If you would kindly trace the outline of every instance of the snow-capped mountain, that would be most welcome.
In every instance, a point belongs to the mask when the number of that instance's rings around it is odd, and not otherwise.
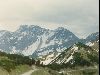
[[[78,41],[82,43],[77,43],[72,46],[70,46],[70,47],[65,49],[65,50],[60,53],[55,52],[56,54],[51,53],[53,54],[48,54],[48,55],[40,59],[42,64],[46,65],[50,64],[55,63],[59,64],[66,63],[73,59],[75,53],[76,55],[76,52],[82,52],[82,50],[87,50],[85,51],[86,53],[91,52],[91,53],[94,52],[98,54],[99,50],[99,33],[97,32],[95,33],[93,33],[90,35],[85,39],[81,39]]]
[[[50,61],[52,62],[48,63],[49,64],[54,64],[54,63],[59,64],[63,64],[74,65],[72,66],[77,65],[88,65],[89,63],[89,65],[94,63],[98,63],[99,61],[99,53],[92,48],[86,45],[81,43],[76,43],[78,44],[75,44],[69,48],[64,51],[52,60]],[[46,64],[44,63],[46,66],[47,64]]]
[[[99,43],[99,32],[96,32],[91,34],[87,37],[85,38],[87,39],[81,39],[78,41],[87,45],[91,44],[92,45],[91,43],[94,42],[98,41]]]
[[[86,38],[86,42],[91,42],[100,40],[99,39],[99,32],[95,32],[97,33],[93,33]]]
[[[97,33],[93,33],[86,38],[86,40],[85,44],[91,47],[97,51],[100,51],[98,50],[99,48],[99,32],[95,32]]]
[[[49,54],[53,52],[62,52],[64,49],[69,47],[73,45],[74,43],[78,42],[79,38],[74,35],[73,33],[66,29],[62,27],[60,27],[54,30],[51,30],[39,27],[39,26],[32,25],[30,26],[26,25],[22,25],[21,27],[20,25],[20,28],[14,32],[6,31],[0,31],[0,50],[10,53],[20,53],[25,55],[40,56]]]

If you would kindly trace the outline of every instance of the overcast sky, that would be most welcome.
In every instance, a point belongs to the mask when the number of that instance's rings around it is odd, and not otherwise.
[[[92,33],[95,32],[99,31],[99,0],[0,0],[0,30],[6,30],[15,31],[19,26],[24,24],[33,25],[38,25],[42,27],[45,27],[50,29],[54,29],[61,26],[66,28],[76,34],[78,37],[83,38]]]

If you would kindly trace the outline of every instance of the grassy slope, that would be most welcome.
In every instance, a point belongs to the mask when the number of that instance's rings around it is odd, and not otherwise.
[[[0,66],[0,75],[8,75],[8,72],[2,68]]]
[[[99,75],[99,71],[96,69],[81,69],[79,70],[72,70],[68,71],[66,70],[64,74],[64,75],[68,74],[66,75]]]
[[[32,60],[31,59],[29,59],[29,57],[25,57],[21,55],[16,55],[16,54],[7,54],[3,52],[0,52],[0,75],[8,75],[9,74],[9,75],[19,75],[27,71],[31,70],[33,68],[31,66],[32,65]],[[31,65],[30,64],[31,64]],[[29,66],[30,65],[30,66]]]
[[[32,75],[99,75],[99,69],[94,67],[78,67],[75,69],[69,69],[71,68],[67,69],[63,69],[60,71],[50,70],[52,69],[46,68],[38,68],[38,70],[33,72]],[[57,72],[62,72],[63,70],[63,73],[59,73]]]
[[[19,75],[32,69],[30,66],[26,65],[19,65],[21,66],[17,66],[16,69],[11,71],[10,74],[11,75]]]
[[[57,71],[49,69],[50,68],[46,68],[38,67],[36,72],[35,70],[32,74],[33,75],[60,75]]]
[[[16,66],[16,69],[13,70],[9,73],[5,70],[1,68],[0,69],[0,75],[9,75],[7,74],[12,75],[19,75],[31,69],[31,67],[27,65],[19,65],[21,66]]]
[[[42,69],[38,70],[32,73],[32,75],[51,75],[45,70]]]

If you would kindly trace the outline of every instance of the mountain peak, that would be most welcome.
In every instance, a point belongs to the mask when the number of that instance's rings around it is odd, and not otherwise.
[[[59,27],[56,29],[64,29],[64,27]]]
[[[90,41],[95,41],[99,39],[99,32],[94,32],[96,33],[93,33],[86,38],[87,42]]]
[[[21,25],[19,29],[30,28],[42,28],[40,26],[34,25]]]
[[[67,28],[61,27],[59,27],[55,30],[59,31],[60,30],[65,30],[70,31],[66,29]]]

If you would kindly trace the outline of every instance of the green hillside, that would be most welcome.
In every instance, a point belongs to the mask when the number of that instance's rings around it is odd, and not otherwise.
[[[21,72],[19,73],[24,72],[28,70],[31,69],[31,65],[34,65],[35,64],[35,60],[34,59],[30,59],[28,56],[24,56],[15,54],[9,54],[2,52],[0,52],[0,68],[1,66],[0,71],[6,73],[10,73],[15,72],[17,74],[19,70]],[[5,75],[5,74],[4,73],[4,75]]]

